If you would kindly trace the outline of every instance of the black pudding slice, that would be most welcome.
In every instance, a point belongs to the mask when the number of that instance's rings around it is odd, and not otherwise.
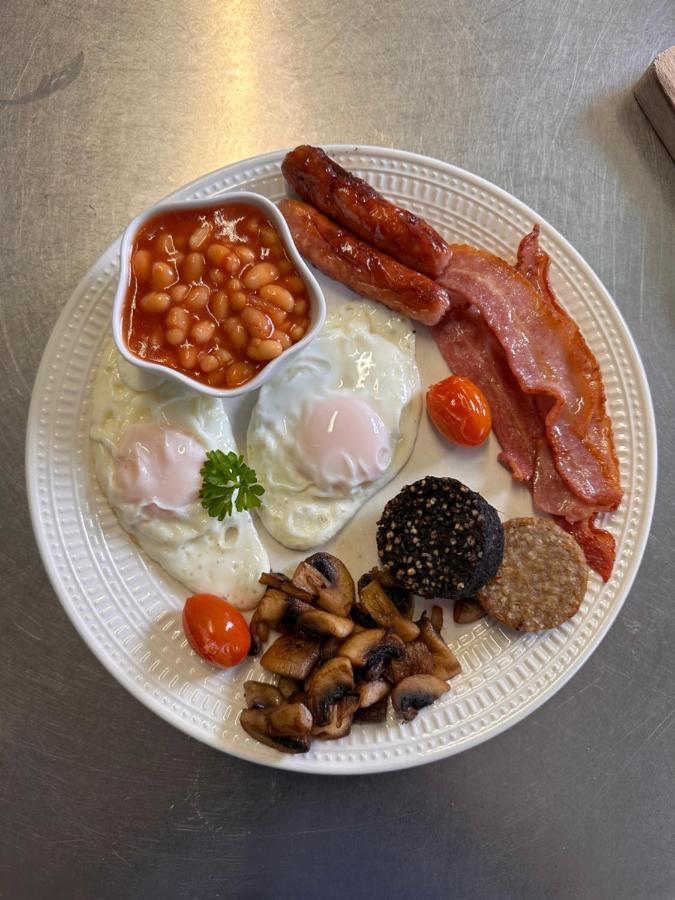
[[[377,546],[382,563],[400,585],[425,598],[461,599],[471,597],[495,576],[502,560],[504,545],[504,532],[497,511],[479,494],[453,478],[428,476],[405,487],[385,506],[377,527]]]

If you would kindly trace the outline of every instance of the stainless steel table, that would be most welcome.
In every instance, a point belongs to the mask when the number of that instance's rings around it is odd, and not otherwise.
[[[244,898],[252,897],[662,898],[675,896],[675,635],[672,448],[675,377],[674,166],[632,98],[631,88],[655,54],[675,41],[675,9],[669,0],[419,0],[415,2],[160,2],[5,0],[0,6],[0,405],[2,603],[0,613],[0,898]],[[652,536],[633,592],[604,643],[576,677],[550,702],[514,729],[473,751],[415,771],[346,780],[288,775],[227,758],[170,728],[134,700],[105,672],[70,626],[47,580],[33,543],[23,482],[23,440],[31,385],[52,325],[80,276],[137,211],[199,174],[247,156],[304,141],[372,143],[420,151],[468,168],[516,194],[559,228],[593,265],[622,309],[645,360],[657,411],[663,465]]]

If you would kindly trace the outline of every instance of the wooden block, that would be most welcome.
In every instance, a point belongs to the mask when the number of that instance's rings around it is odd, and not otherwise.
[[[675,45],[657,56],[635,87],[635,96],[640,106],[671,155],[675,160]]]

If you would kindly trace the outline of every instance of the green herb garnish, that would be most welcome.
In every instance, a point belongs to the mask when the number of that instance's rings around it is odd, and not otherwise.
[[[219,521],[233,514],[233,501],[238,512],[261,506],[260,496],[264,493],[264,487],[258,483],[255,470],[247,465],[242,456],[232,451],[225,453],[220,450],[207,451],[207,459],[200,471],[203,480],[199,495],[202,505],[212,517],[217,517]]]

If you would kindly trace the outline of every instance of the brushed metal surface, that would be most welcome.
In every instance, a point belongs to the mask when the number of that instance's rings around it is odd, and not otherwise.
[[[665,0],[465,0],[371,4],[318,2],[49,2],[6,0],[0,6],[0,430],[2,603],[0,607],[0,896],[11,898],[410,896],[447,897],[669,897],[675,895],[675,755],[675,623],[673,554],[675,331],[675,168],[632,97],[632,87],[656,53],[672,43],[675,13]],[[347,781],[288,775],[229,759],[183,736],[145,710],[104,672],[66,620],[37,558],[25,504],[22,445],[31,385],[52,324],[81,275],[137,211],[192,178],[227,162],[301,141],[373,143],[418,151],[462,165],[511,191],[553,223],[591,263],[619,304],[643,355],[654,397],[663,463],[652,536],[631,597],[599,650],[567,687],[524,723],[480,748],[422,769]]]

